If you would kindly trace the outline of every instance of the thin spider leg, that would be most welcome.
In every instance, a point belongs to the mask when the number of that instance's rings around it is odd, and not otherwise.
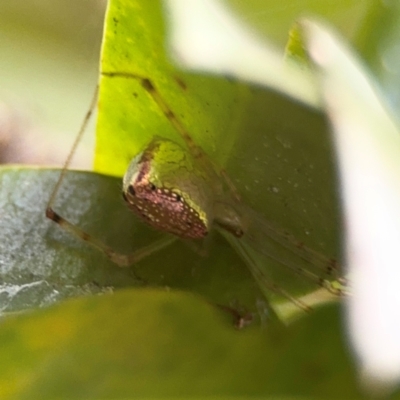
[[[123,78],[134,79],[140,82],[142,86],[150,95],[166,117],[171,123],[175,129],[181,136],[186,143],[190,150],[193,156],[198,159],[201,159],[207,155],[204,152],[193,140],[188,132],[184,126],[159,93],[154,85],[151,80],[147,78],[133,73],[127,72],[112,72],[104,71],[100,73],[104,76],[115,78]]]
[[[288,250],[310,264],[328,277],[333,278],[331,277],[337,278],[340,271],[340,266],[337,260],[328,257],[304,245],[305,244],[287,232],[274,226],[264,218],[253,210],[240,204],[243,212],[248,219],[245,234],[255,243],[257,247],[262,247],[266,237]]]
[[[337,287],[334,283],[303,267],[284,260],[273,255],[273,250],[266,248],[266,244],[265,239],[262,245],[258,243],[255,247],[251,237],[246,236],[246,234],[241,238],[235,239],[240,243],[245,242],[256,251],[274,261],[282,265],[291,270],[298,275],[308,279],[313,282],[317,285],[327,290],[331,293],[338,296],[349,294],[346,288],[341,287]]]
[[[337,260],[325,256],[306,246],[291,235],[284,231],[277,230],[268,224],[268,236],[277,243],[291,251],[305,261],[309,263],[326,275],[326,277],[335,277],[340,271],[340,267]]]
[[[224,180],[232,196],[236,201],[236,205],[245,215],[248,220],[248,226],[244,233],[258,246],[262,247],[266,236],[310,264],[330,278],[340,273],[340,266],[336,259],[327,257],[307,246],[285,230],[276,228],[263,217],[250,208],[245,206],[240,200],[240,196],[236,188],[224,170],[220,168],[220,175]],[[328,282],[322,279],[317,275],[305,270],[305,272],[315,280],[318,278],[321,281]]]
[[[176,240],[176,238],[168,235],[154,242],[149,245],[137,250],[130,254],[122,254],[115,251],[109,246],[86,232],[64,218],[50,208],[46,209],[46,216],[61,226],[62,228],[78,238],[83,240],[103,253],[108,258],[120,267],[128,267],[138,262],[149,255],[162,249],[168,246]]]
[[[340,295],[347,293],[347,289],[337,281],[333,282],[319,273],[313,271],[310,265],[302,266],[298,263],[294,263],[286,259],[282,259],[281,248],[291,251],[293,247],[284,241],[276,241],[274,236],[270,232],[265,230],[264,221],[262,217],[250,209],[246,212],[246,206],[241,205],[242,209],[240,210],[243,218],[243,234],[239,236],[236,235],[236,241],[233,245],[238,244],[242,247],[242,243],[250,247],[258,253],[278,263],[302,277],[306,278],[317,285],[326,289],[333,294]],[[310,264],[310,258],[306,252],[307,257],[300,257],[302,255],[297,252],[291,252],[295,255],[303,259]],[[217,224],[225,231],[226,227],[217,221]]]
[[[256,243],[251,236],[247,236],[244,234],[242,238],[236,239],[239,241],[246,241],[250,247],[251,247],[256,251],[273,260],[287,268],[291,270],[298,275],[308,279],[313,282],[317,285],[324,288],[329,291],[329,292],[338,296],[344,295],[346,291],[342,288],[337,287],[329,280],[303,267],[284,260],[273,255],[273,250],[267,248],[265,238],[262,243]],[[301,256],[303,255],[296,252],[292,252],[299,256],[306,261],[310,262],[308,256],[306,260]],[[291,251],[294,249],[286,246],[282,246]],[[275,238],[269,237],[273,240]],[[281,242],[276,242],[279,244]]]
[[[57,194],[60,188],[62,181],[71,162],[74,154],[80,142],[90,120],[96,105],[97,100],[98,96],[98,87],[97,85],[94,94],[90,104],[90,107],[84,118],[83,122],[73,144],[73,145],[61,171],[59,178],[56,183],[50,196],[46,209],[46,217],[48,212],[51,216],[53,210],[52,210],[55,200]],[[49,215],[48,218],[53,219]]]
[[[112,248],[73,224],[57,213],[54,209],[54,205],[56,197],[76,149],[82,138],[95,108],[98,95],[98,85],[96,88],[89,109],[84,118],[83,122],[69,154],[51,194],[45,212],[46,217],[50,219],[59,225],[65,230],[96,248],[105,254],[108,258],[121,267],[127,267],[137,262],[152,253],[162,249],[170,244],[176,239],[170,236],[167,236],[147,246],[137,250],[131,254],[126,255],[115,252]]]
[[[233,183],[226,171],[222,168],[220,168],[220,176],[224,179],[225,183],[232,195],[235,200],[240,203],[241,202],[241,198],[240,194]]]
[[[225,233],[225,231],[220,231],[223,235],[233,246],[237,251],[239,255],[244,261],[249,268],[255,280],[258,282],[259,286],[268,299],[268,291],[271,291],[280,295],[284,297],[304,311],[307,312],[311,312],[312,308],[300,300],[290,295],[289,293],[267,278],[261,269],[257,264],[257,262],[248,251],[246,247],[241,241],[240,239],[236,238],[231,235]],[[240,251],[237,249],[240,248]]]

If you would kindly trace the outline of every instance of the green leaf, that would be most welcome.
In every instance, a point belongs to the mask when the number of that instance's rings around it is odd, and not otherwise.
[[[340,320],[337,308],[328,308],[284,331],[271,329],[266,332],[255,329],[238,332],[227,326],[213,308],[194,296],[182,293],[149,290],[137,291],[128,290],[114,295],[75,300],[40,312],[7,319],[0,325],[0,353],[3,361],[0,366],[0,396],[7,399],[102,398],[199,398],[212,395],[218,398],[261,396],[265,398],[310,396],[314,398],[359,398],[352,368],[344,348],[339,330]]]

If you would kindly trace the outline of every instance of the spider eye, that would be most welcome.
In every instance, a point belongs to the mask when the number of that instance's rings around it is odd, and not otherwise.
[[[151,183],[150,185],[150,189],[153,191],[157,190],[156,189],[156,186],[155,185]]]
[[[128,192],[133,196],[135,196],[136,193],[133,185],[129,185],[128,188]]]

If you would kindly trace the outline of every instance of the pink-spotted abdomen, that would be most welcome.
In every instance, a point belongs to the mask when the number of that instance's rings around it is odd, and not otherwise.
[[[158,229],[178,236],[182,238],[195,239],[200,239],[206,236],[210,230],[213,219],[213,188],[207,175],[203,174],[197,166],[195,161],[187,151],[174,142],[162,138],[162,140],[153,140],[145,149],[132,160],[124,177],[123,184],[123,197],[132,211],[150,225]]]
[[[208,232],[208,228],[204,221],[200,217],[196,210],[190,207],[181,195],[169,189],[161,188],[157,188],[153,183],[148,183],[144,185],[128,186],[128,193],[124,193],[124,197],[131,209],[146,222],[156,228],[173,234],[183,238],[199,239],[205,237]]]

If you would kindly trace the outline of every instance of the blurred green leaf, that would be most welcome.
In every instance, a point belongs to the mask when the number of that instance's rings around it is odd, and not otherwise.
[[[315,314],[306,322],[301,322],[284,331],[269,329],[268,333],[255,329],[238,332],[227,326],[213,308],[191,295],[175,292],[145,290],[141,291],[122,291],[115,295],[76,300],[33,314],[10,318],[0,325],[0,353],[3,361],[0,367],[0,396],[7,399],[102,398],[167,398],[176,397],[195,398],[212,395],[221,398],[257,396],[272,398],[284,396],[322,398],[359,398],[355,384],[354,373],[344,349],[339,328],[340,320],[337,308],[330,308]]]
[[[361,29],[369,29],[364,22],[372,15],[376,15],[389,7],[385,4],[379,3],[372,0],[344,0],[340,1],[330,0],[326,0],[322,2],[318,0],[299,0],[295,2],[289,0],[285,0],[278,3],[272,0],[250,0],[245,2],[241,0],[228,0],[228,4],[237,12],[238,17],[264,35],[270,39],[274,39],[282,48],[287,41],[287,34],[293,24],[299,17],[310,16],[316,16],[329,22],[336,27],[337,30],[341,32],[344,37],[350,41],[356,41]]]

